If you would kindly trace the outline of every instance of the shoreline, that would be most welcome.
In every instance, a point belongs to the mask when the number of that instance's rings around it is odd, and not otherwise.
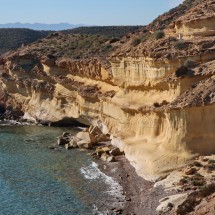
[[[144,215],[173,214],[176,212],[185,211],[190,213],[207,208],[209,212],[213,209],[210,205],[212,205],[215,198],[213,195],[215,188],[215,177],[212,172],[215,171],[215,155],[207,156],[201,156],[195,159],[194,164],[187,165],[186,167],[171,172],[167,177],[155,182],[146,181],[146,180],[137,174],[135,169],[128,160],[122,153],[119,155],[111,155],[113,149],[109,141],[97,143],[96,145],[85,145],[83,147],[72,146],[66,142],[71,141],[73,145],[75,138],[74,134],[64,132],[58,139],[58,143],[47,147],[50,149],[66,148],[67,149],[79,148],[79,150],[91,156],[91,160],[100,172],[100,176],[105,176],[110,179],[111,179],[107,185],[116,183],[116,191],[121,195],[113,195],[113,205],[109,207],[105,207],[105,212],[99,212],[100,208],[92,214],[116,215],[120,214],[131,215]],[[189,208],[192,203],[192,198],[195,198],[196,204],[192,209]],[[7,124],[11,126],[27,125],[25,124],[20,123],[16,124]],[[78,133],[91,132],[85,129]],[[111,187],[109,191],[113,193],[114,189]],[[108,157],[102,157],[103,154],[110,156]],[[109,160],[107,159],[111,156],[113,159]],[[104,138],[109,136],[98,136]],[[206,192],[206,196],[201,196]],[[33,125],[39,126],[37,123]],[[95,132],[95,128],[91,131]],[[206,215],[211,215],[210,212]],[[31,124],[27,124],[28,127]]]
[[[110,177],[122,187],[122,194],[124,197],[124,201],[121,197],[116,197],[117,202],[115,203],[118,205],[122,205],[120,208],[120,206],[108,208],[107,214],[113,214],[146,215],[157,215],[156,209],[159,204],[159,200],[168,195],[167,194],[162,187],[154,187],[154,182],[147,181],[136,173],[135,169],[130,163],[124,155],[115,156],[115,162],[110,162],[104,161],[100,159],[92,159],[98,166],[99,170],[107,176]],[[7,120],[5,121],[0,121],[3,123],[2,126],[8,125],[9,126],[29,126],[31,125],[40,126],[39,124],[33,123],[22,122],[14,120]],[[91,150],[84,149],[85,153],[92,152]]]
[[[138,176],[136,172],[134,167],[132,166],[124,155],[116,156],[116,162],[109,163],[103,161],[99,162],[99,169],[107,175],[111,177],[115,180],[122,186],[123,190],[123,194],[125,195],[125,199],[123,202],[123,208],[112,208],[109,214],[118,214],[141,215],[157,215],[156,209],[159,204],[159,200],[167,196],[167,194],[161,186],[155,188],[153,182],[147,181],[140,176]]]

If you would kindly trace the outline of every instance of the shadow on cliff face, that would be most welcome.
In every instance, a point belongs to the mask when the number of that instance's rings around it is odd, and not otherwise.
[[[82,123],[73,118],[70,118],[66,117],[61,120],[54,122],[52,122],[40,120],[38,122],[46,126],[61,127],[88,127],[88,125]]]
[[[14,120],[18,121],[21,120],[24,115],[24,112],[20,110],[17,108],[15,108],[11,105],[5,106],[7,105],[3,105],[1,106],[0,104],[0,112],[1,110],[3,111],[2,114],[4,114],[4,119],[10,120]]]
[[[0,104],[0,114],[4,114],[6,110],[5,107],[5,106],[1,101]]]

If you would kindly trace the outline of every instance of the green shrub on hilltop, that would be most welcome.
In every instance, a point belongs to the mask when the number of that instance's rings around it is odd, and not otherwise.
[[[112,50],[115,43],[120,42],[120,39],[128,33],[133,33],[143,27],[141,26],[95,26],[91,27],[82,27],[64,31],[51,33],[51,31],[38,31],[27,29],[0,29],[0,55],[8,51],[16,49],[24,45],[32,43],[37,41],[34,47],[35,51],[54,54],[58,56],[65,56],[78,58],[80,57],[84,57],[90,54],[98,52],[98,53],[104,53],[109,52]],[[47,38],[44,40],[41,38]]]
[[[91,57],[104,56],[111,52],[113,49],[117,47],[117,46],[110,43],[110,39],[108,37],[101,35],[88,35],[64,34],[60,33],[59,35],[53,35],[53,34],[48,37],[43,39],[42,42],[37,42],[32,44],[30,48],[30,52],[33,53],[41,53],[41,51],[43,55],[47,55],[51,54],[55,56],[56,57],[66,57],[75,59],[86,58]]]
[[[8,51],[19,48],[20,47],[24,44],[25,45],[36,41],[47,36],[50,32],[51,31],[38,31],[27,29],[17,29],[4,28],[0,29],[0,54],[2,54]]]
[[[144,26],[93,26],[91,27],[81,27],[69,30],[63,31],[64,33],[73,34],[79,34],[96,35],[105,36],[109,38],[121,38],[127,34],[130,33],[134,33],[138,30],[142,28]]]

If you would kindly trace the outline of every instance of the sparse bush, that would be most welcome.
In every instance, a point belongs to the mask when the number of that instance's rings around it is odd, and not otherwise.
[[[155,32],[154,35],[155,39],[158,40],[164,37],[165,35],[165,33],[161,30],[159,30]]]
[[[212,164],[210,163],[206,165],[203,167],[209,171],[211,171],[215,170],[215,164]]]
[[[192,183],[193,186],[203,186],[205,183],[205,181],[203,180],[193,180]]]
[[[208,164],[203,167],[209,171],[211,171],[215,170],[215,160],[208,160]]]
[[[182,50],[186,48],[186,43],[184,41],[180,40],[176,41],[174,45],[175,49],[177,49]]]
[[[195,160],[194,165],[197,167],[202,167],[202,164],[200,162],[196,161]]]
[[[183,178],[180,179],[180,183],[183,184],[189,183],[188,182],[188,178],[183,177]]]
[[[176,77],[182,77],[188,74],[189,71],[187,67],[183,66],[181,67],[179,67],[175,72]]]
[[[192,184],[194,186],[203,186],[205,183],[204,175],[203,177],[201,174],[197,173],[191,178]]]
[[[121,38],[113,38],[110,40],[110,44],[115,43],[121,40],[119,39]]]
[[[190,76],[190,77],[194,76],[194,71],[191,69],[185,66],[182,66],[180,67],[175,71],[176,77],[182,77],[183,78],[185,76]]]
[[[160,107],[160,104],[157,102],[155,102],[154,105],[154,107]]]
[[[200,190],[200,195],[203,197],[209,196],[211,194],[215,192],[215,184],[213,183],[208,185],[203,186]]]
[[[195,83],[196,84],[192,84],[191,87],[192,89],[196,88],[197,84]]]
[[[204,178],[204,176],[200,175],[202,174],[197,173],[192,177],[195,178],[199,179],[200,178]]]
[[[102,49],[101,51],[104,52],[111,50],[113,48],[112,45],[108,44],[106,44]]]
[[[135,38],[132,42],[132,46],[136,46],[140,44],[141,43],[141,39],[139,38]]]
[[[208,163],[211,164],[215,164],[215,160],[208,160]]]
[[[188,59],[184,64],[185,67],[190,68],[195,68],[197,65],[197,63],[193,61]]]

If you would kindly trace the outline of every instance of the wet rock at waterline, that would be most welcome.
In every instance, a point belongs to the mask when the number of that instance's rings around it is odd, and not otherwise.
[[[78,148],[82,150],[96,150],[91,154],[94,159],[101,159],[102,161],[109,162],[115,162],[116,160],[116,156],[124,155],[122,154],[124,153],[120,151],[120,149],[111,145],[109,141],[103,142],[105,141],[97,142],[98,138],[96,138],[96,136],[98,137],[98,135],[107,137],[106,138],[106,140],[110,140],[109,135],[105,134],[102,134],[101,130],[96,126],[95,127],[91,126],[90,127],[83,130],[83,131],[79,132],[74,136],[73,136],[69,133],[64,132],[60,137],[59,136],[57,142],[58,148],[59,146],[63,146],[68,150]],[[57,146],[56,145],[52,145],[48,148],[56,150]]]

